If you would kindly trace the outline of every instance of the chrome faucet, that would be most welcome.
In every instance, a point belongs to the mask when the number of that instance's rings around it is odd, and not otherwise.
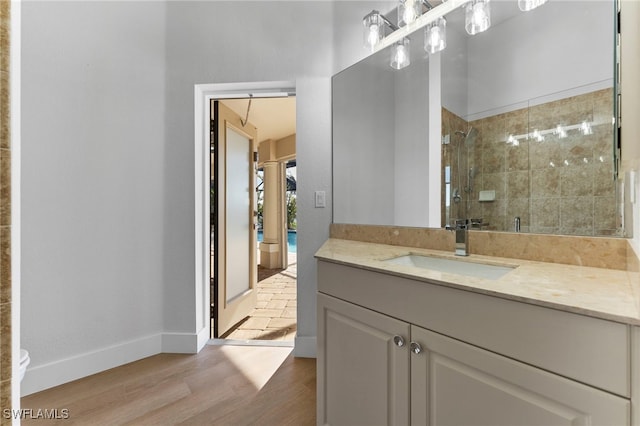
[[[453,226],[447,225],[445,229],[450,230],[455,232],[455,247],[454,251],[455,255],[460,256],[469,256],[469,243],[468,239],[469,221],[468,219],[456,219]]]

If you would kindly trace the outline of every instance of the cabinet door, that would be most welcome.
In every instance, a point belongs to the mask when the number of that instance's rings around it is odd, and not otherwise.
[[[628,400],[513,360],[429,331],[413,326],[411,330],[413,341],[421,345],[422,350],[419,354],[411,353],[412,382],[411,387],[411,423],[418,425],[573,425],[630,425],[630,404]]]
[[[409,324],[323,294],[318,294],[318,356],[317,363],[318,395],[318,424],[337,425],[407,425],[409,421],[409,396],[410,380],[408,343],[410,330]],[[398,347],[399,338],[403,338],[403,345]]]

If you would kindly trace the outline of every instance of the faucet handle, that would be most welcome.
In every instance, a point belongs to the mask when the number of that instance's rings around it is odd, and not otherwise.
[[[455,222],[455,228],[458,229],[466,229],[468,226],[470,222],[469,219],[456,219]]]
[[[463,230],[468,229],[470,223],[469,219],[455,219],[453,225],[446,225],[444,229],[454,231],[459,230]]]

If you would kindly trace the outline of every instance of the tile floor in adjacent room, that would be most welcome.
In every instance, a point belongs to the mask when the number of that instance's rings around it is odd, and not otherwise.
[[[260,340],[293,341],[296,333],[297,297],[296,293],[297,273],[297,261],[295,253],[289,253],[289,267],[284,270],[271,270],[260,267],[258,269],[258,281],[257,305],[250,317],[240,324],[235,330],[223,337],[227,339],[242,340]]]

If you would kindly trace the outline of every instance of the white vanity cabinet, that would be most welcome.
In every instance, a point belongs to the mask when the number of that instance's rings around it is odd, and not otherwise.
[[[410,339],[421,346],[421,353],[411,353],[411,425],[525,425],[629,425],[629,401],[624,399],[548,372],[412,325]]]
[[[496,330],[492,314],[521,328],[527,323],[515,313],[511,319],[496,306],[483,304],[490,299],[498,300],[516,311],[521,307],[526,313],[526,321],[544,321],[527,310],[531,305],[468,292],[319,260],[318,267],[318,424],[343,425],[631,425],[629,328],[622,324],[561,312],[573,317],[553,317],[554,310],[538,307],[558,322],[553,329],[545,322],[543,332],[536,334],[534,326],[516,335],[509,334],[507,328]],[[525,362],[514,356],[521,347],[537,347]],[[476,338],[470,343],[467,334],[455,331],[465,327],[460,315],[464,317]],[[439,300],[433,289],[454,292]],[[489,309],[484,316],[463,315],[464,310],[482,312]],[[442,309],[434,319],[425,313],[436,311],[439,305]],[[576,358],[577,351],[587,350],[582,359]],[[507,333],[496,340],[494,332]],[[580,328],[581,320],[587,321],[587,328]],[[550,335],[547,341],[540,340],[542,335]],[[622,348],[601,348],[613,344]],[[492,343],[504,339],[509,341],[502,344]],[[589,320],[602,321],[594,326]],[[479,296],[470,302],[467,296]]]
[[[409,324],[364,308],[319,293],[318,298],[321,326],[319,332],[323,336],[318,338],[318,377],[323,377],[322,396],[318,399],[319,411],[323,413],[318,419],[320,424],[341,425],[369,425],[386,424],[401,425],[409,423],[410,359],[408,348],[410,331]]]

